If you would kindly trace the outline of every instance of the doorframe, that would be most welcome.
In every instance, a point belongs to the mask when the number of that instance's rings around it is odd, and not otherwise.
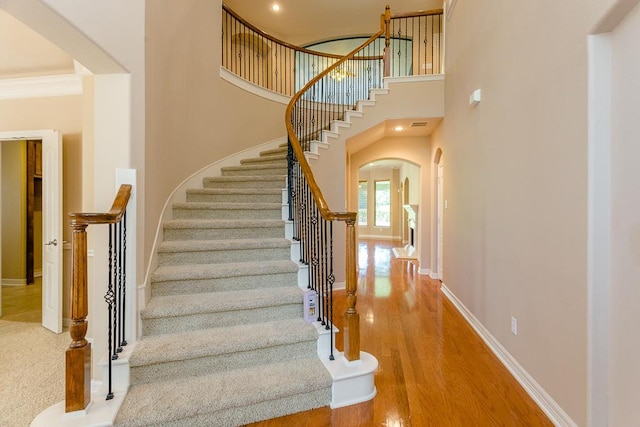
[[[442,157],[443,153],[441,148],[437,148],[433,157],[432,170],[432,202],[432,228],[433,234],[431,240],[431,246],[433,250],[431,260],[431,265],[430,278],[443,280],[443,248],[444,244],[443,240],[444,206],[444,187],[443,182],[444,180],[443,161]]]
[[[54,260],[56,265],[54,269],[57,278],[52,281],[49,298],[45,298],[45,290],[49,291],[45,286],[45,269],[43,265],[42,310],[42,326],[57,333],[62,333],[63,302],[62,263],[62,230],[63,207],[62,202],[62,177],[61,134],[53,130],[26,130],[22,131],[0,131],[0,141],[23,140],[41,140],[43,148],[48,147],[54,147],[60,151],[58,162],[46,162],[49,169],[48,174],[58,178],[59,195],[60,199],[57,211],[52,213],[45,202],[42,207],[43,229],[43,245],[48,236],[55,232],[58,244],[55,248]],[[45,326],[45,303],[50,303],[51,311],[55,313],[55,319],[50,320]],[[45,218],[55,218],[54,223],[46,226]],[[44,172],[45,156],[43,151],[43,174]],[[58,228],[53,231],[45,232],[51,227]],[[45,186],[43,181],[43,200],[44,198]],[[0,305],[2,300],[0,286]],[[43,264],[45,262],[43,249]]]

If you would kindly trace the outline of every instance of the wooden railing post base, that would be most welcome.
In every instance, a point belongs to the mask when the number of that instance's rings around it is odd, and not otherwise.
[[[68,348],[65,355],[66,367],[66,383],[65,412],[71,412],[85,409],[88,405],[91,399],[90,389],[91,375],[91,344],[87,343],[84,347]]]
[[[345,313],[344,316],[344,357],[349,361],[355,361],[360,359],[360,333],[359,335],[360,328],[359,323],[360,318],[359,313]]]

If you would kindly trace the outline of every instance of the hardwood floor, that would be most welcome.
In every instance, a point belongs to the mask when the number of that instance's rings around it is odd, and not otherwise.
[[[2,320],[35,323],[42,323],[42,277],[37,277],[34,284],[23,286],[2,286]]]
[[[360,272],[357,307],[360,314],[362,350],[373,354],[380,362],[375,377],[378,394],[372,401],[334,410],[327,407],[252,424],[253,427],[302,426],[389,426],[552,426],[552,424],[440,291],[440,282],[418,274],[416,264],[395,259],[391,252],[392,247],[402,246],[397,242],[361,241],[359,245]],[[334,299],[343,303],[335,306],[335,313],[344,313],[344,301],[343,292]],[[342,336],[337,336],[338,349],[341,349]],[[336,326],[341,327],[341,319],[335,318]]]

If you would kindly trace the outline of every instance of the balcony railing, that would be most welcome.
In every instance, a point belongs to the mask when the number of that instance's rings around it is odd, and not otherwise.
[[[342,58],[344,55],[318,52],[313,50],[317,45],[307,48],[295,46],[271,36],[262,31],[242,18],[223,3],[222,20],[222,66],[238,76],[258,86],[286,96],[292,96],[306,85],[312,79]],[[333,72],[334,81],[340,82],[343,78],[355,75],[360,77],[356,80],[367,78],[380,80],[384,77],[398,77],[438,74],[443,73],[443,28],[442,9],[433,11],[408,13],[392,15],[384,32],[368,46],[366,55],[359,55]],[[351,100],[366,99],[368,93],[350,92]],[[385,68],[381,67],[383,55],[386,49],[388,55]],[[325,47],[332,42],[324,42]],[[371,64],[377,60],[380,64]]]

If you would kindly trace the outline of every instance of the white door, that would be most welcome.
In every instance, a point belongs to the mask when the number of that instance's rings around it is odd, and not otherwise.
[[[62,143],[61,136],[58,132],[50,130],[42,130],[40,131],[28,131],[0,132],[0,141],[21,139],[26,140],[42,140],[43,182],[43,246],[42,309],[42,325],[46,328],[58,333],[62,332],[62,225]]]
[[[443,164],[442,161],[438,164],[437,181],[437,256],[437,273],[438,279],[443,280],[443,218],[444,208],[443,185]]]
[[[62,332],[62,256],[63,250],[62,217],[62,139],[59,133],[51,131],[48,135],[43,135],[42,139],[43,209],[43,275],[42,286],[43,290],[42,301],[42,323],[45,328],[57,333]]]
[[[0,318],[2,315],[2,283],[1,285],[2,279],[2,246],[0,243]],[[0,188],[1,190],[2,178],[1,180],[2,174],[1,166],[2,164],[2,151],[0,148]],[[0,208],[0,240],[1,242],[2,230],[2,211]],[[0,206],[2,206],[2,191],[0,191]],[[0,145],[2,142],[0,139]]]

